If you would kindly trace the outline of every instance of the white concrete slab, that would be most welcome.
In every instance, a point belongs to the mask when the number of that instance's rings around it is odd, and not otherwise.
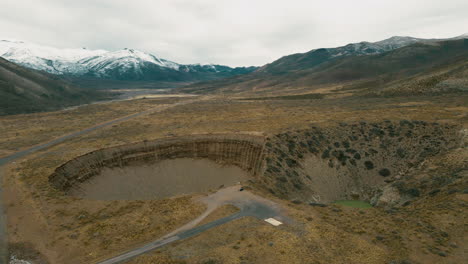
[[[273,218],[270,218],[263,220],[269,223],[274,226],[278,226],[282,224],[283,223]]]

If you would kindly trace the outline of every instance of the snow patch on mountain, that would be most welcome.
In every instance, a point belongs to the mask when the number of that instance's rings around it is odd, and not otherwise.
[[[127,49],[115,51],[81,59],[77,63],[90,71],[94,75],[98,77],[108,77],[108,72],[115,70],[122,74],[129,72],[132,72],[137,75],[143,75],[143,68],[148,66],[148,64],[178,71],[180,66],[180,65],[174,62],[159,58],[151,54],[137,50],[125,48]]]
[[[88,70],[76,62],[79,60],[91,56],[96,56],[108,52],[104,50],[89,50],[84,48],[78,49],[62,49],[40,45],[36,44],[13,40],[0,40],[0,56],[8,60],[33,69],[40,70],[55,74],[63,74],[67,73],[74,74],[80,74],[84,73]]]
[[[175,70],[179,69],[180,65],[174,62],[158,58],[155,56],[144,52],[132,49],[125,49],[116,51],[96,50],[90,50],[85,48],[73,49],[63,49],[45,46],[13,40],[0,40],[0,56],[10,61],[17,63],[26,67],[44,71],[55,74],[63,74],[82,75],[94,70],[93,74],[98,76],[103,75],[109,70],[117,69],[118,71],[124,72],[130,69],[137,72],[141,72],[141,68],[148,63],[161,67]]]
[[[14,52],[18,56],[24,55],[35,56],[41,58],[52,60],[56,60],[75,61],[86,57],[99,55],[108,52],[104,50],[89,50],[85,48],[73,49],[65,48],[63,49],[40,45],[32,43],[27,43],[20,41],[0,40],[0,56],[8,52]]]
[[[367,55],[380,54],[380,53],[396,49],[413,44],[419,42],[426,41],[423,39],[408,37],[394,36],[392,37],[381,41],[375,42],[362,42],[349,44],[345,46],[334,48],[328,48],[327,50],[332,57],[338,57],[352,55]]]
[[[179,64],[173,62],[158,58],[153,55],[140,51],[132,49],[124,49],[119,51],[109,52],[105,53],[98,56],[91,57],[80,60],[79,62],[84,64],[91,68],[99,67],[105,64],[112,62],[116,62],[119,64],[123,64],[128,63],[129,65],[136,64],[143,62],[147,62],[155,64],[159,66],[173,69],[178,70]]]

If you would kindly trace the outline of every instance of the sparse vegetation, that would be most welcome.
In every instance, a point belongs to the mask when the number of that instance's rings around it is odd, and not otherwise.
[[[385,168],[384,168],[380,170],[379,171],[379,175],[384,176],[382,177],[386,177],[390,176],[391,173],[389,169]]]
[[[19,225],[30,224],[51,231],[38,237],[19,228],[12,236],[30,239],[35,245],[48,245],[59,253],[60,263],[69,263],[70,259],[85,262],[95,261],[96,256],[112,255],[127,250],[129,246],[143,243],[158,237],[199,214],[203,209],[185,197],[175,200],[110,202],[75,200],[50,187],[47,178],[58,165],[75,157],[100,148],[165,137],[169,132],[173,135],[249,131],[261,131],[270,138],[264,148],[272,151],[266,169],[275,174],[256,179],[250,185],[253,190],[289,209],[294,220],[305,224],[308,231],[299,237],[286,225],[280,229],[274,229],[257,220],[245,219],[225,225],[196,237],[141,257],[133,263],[178,263],[174,258],[191,246],[198,254],[189,256],[184,260],[188,263],[199,263],[212,258],[221,262],[246,256],[248,252],[265,252],[266,256],[279,261],[321,261],[350,263],[355,258],[364,259],[361,252],[368,252],[369,262],[385,263],[393,259],[395,255],[422,261],[420,256],[412,253],[413,247],[437,261],[441,258],[453,258],[459,254],[459,250],[449,246],[452,242],[460,245],[457,235],[464,228],[456,221],[460,218],[445,207],[460,208],[458,198],[465,188],[460,182],[464,178],[447,171],[457,159],[452,157],[440,160],[445,164],[436,168],[425,184],[417,182],[411,173],[404,176],[416,182],[403,185],[401,196],[411,201],[408,205],[389,210],[379,207],[360,210],[344,207],[334,210],[334,206],[310,206],[306,203],[287,205],[293,200],[303,201],[300,195],[309,191],[309,182],[317,182],[322,174],[304,175],[304,160],[314,157],[332,172],[346,175],[348,169],[362,171],[383,181],[390,179],[410,162],[415,169],[420,161],[419,151],[410,148],[412,142],[418,146],[437,144],[442,148],[454,145],[452,131],[459,131],[453,124],[459,124],[464,117],[466,97],[422,97],[415,98],[367,98],[356,100],[335,101],[326,99],[309,102],[301,100],[231,101],[214,99],[176,107],[166,111],[139,117],[54,146],[15,165],[5,173],[8,183],[8,193],[27,194],[23,197],[8,197],[19,208],[38,215],[47,221],[29,224],[18,208],[10,217]],[[3,143],[11,151],[32,144],[26,133],[33,133],[35,142],[45,141],[50,135],[44,127],[49,127],[58,135],[131,112],[139,111],[175,101],[147,99],[138,101],[110,104],[105,112],[103,106],[88,106],[78,111],[71,111],[64,115],[49,113],[0,118],[7,135]],[[380,140],[369,138],[370,123],[378,123],[392,141],[387,150],[380,148]],[[431,152],[424,159],[433,164],[445,151]],[[402,136],[391,137],[382,119],[391,120],[394,133]],[[42,120],[43,125],[37,131],[28,126],[31,120]],[[291,154],[284,136],[277,138],[277,134],[289,134],[293,150]],[[387,178],[380,177],[378,171],[386,167],[393,173]],[[433,129],[430,120],[447,120],[447,130],[444,123]],[[442,229],[449,234],[442,247],[438,242]],[[402,119],[429,121],[425,125],[411,122],[399,125]],[[373,161],[374,170],[367,171],[364,161]],[[433,248],[435,252],[448,252],[446,257],[434,254],[427,248]],[[252,259],[244,260],[255,262],[260,256],[249,253]],[[405,158],[399,157],[398,148],[405,152]],[[412,211],[417,205],[418,211],[417,218]],[[287,197],[292,190],[298,197]],[[433,214],[440,214],[444,219],[440,221]],[[427,134],[432,136],[427,139],[418,137]],[[304,155],[301,159],[296,156],[299,151]],[[334,146],[335,142],[341,143],[339,149]],[[19,136],[7,131],[19,131]],[[411,137],[404,136],[411,129]],[[444,135],[441,141],[435,135]],[[391,162],[397,169],[384,162]],[[440,191],[429,195],[436,188]],[[286,203],[277,197],[288,199]],[[340,127],[337,122],[347,124]],[[359,120],[366,120],[361,126]],[[346,160],[346,166],[339,161]],[[371,147],[378,153],[370,152]],[[452,194],[447,191],[457,189]],[[322,246],[328,250],[321,251]]]
[[[367,202],[363,201],[353,200],[343,200],[339,201],[335,201],[334,203],[339,205],[348,206],[346,207],[361,208],[372,208],[372,205]]]
[[[364,164],[366,168],[366,169],[370,170],[374,168],[374,165],[372,161],[365,161]]]

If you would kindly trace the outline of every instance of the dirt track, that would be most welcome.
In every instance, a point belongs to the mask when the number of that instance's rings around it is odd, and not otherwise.
[[[278,220],[284,223],[292,223],[292,220],[287,217],[282,209],[275,203],[266,199],[253,194],[247,191],[239,191],[241,185],[236,185],[219,190],[217,192],[201,199],[207,206],[207,210],[200,216],[183,226],[159,239],[110,259],[97,263],[100,264],[109,264],[122,263],[130,259],[166,245],[170,243],[192,237],[209,229],[246,216],[251,216],[263,220],[273,217]],[[241,210],[234,214],[197,227],[195,226],[217,208],[226,204],[232,204]]]

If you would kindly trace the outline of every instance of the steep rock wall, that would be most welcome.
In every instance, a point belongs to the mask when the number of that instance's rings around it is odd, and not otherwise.
[[[198,135],[141,142],[97,150],[86,154],[69,161],[57,168],[53,174],[49,176],[49,182],[55,187],[66,192],[72,187],[93,177],[99,174],[103,168],[123,167],[129,165],[133,165],[153,163],[163,160],[181,158],[185,158],[208,159],[222,164],[238,166],[252,175],[257,175],[261,174],[263,167],[263,160],[264,137],[240,134],[238,135]]]

